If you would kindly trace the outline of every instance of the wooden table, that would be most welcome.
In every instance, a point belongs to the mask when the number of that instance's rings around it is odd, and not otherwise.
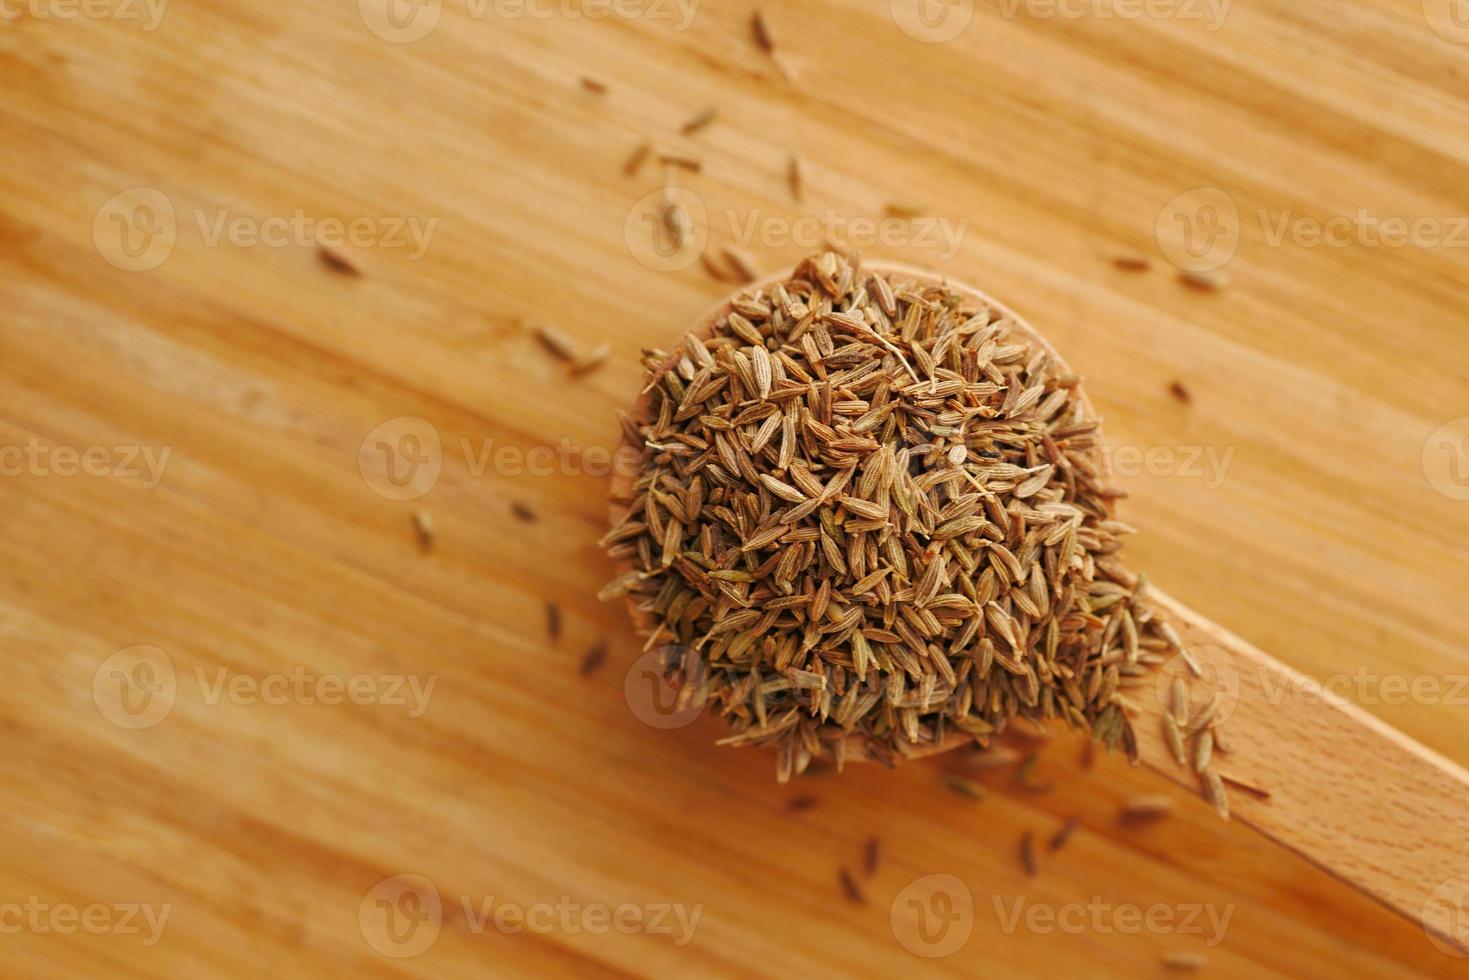
[[[1460,967],[1406,922],[1157,778],[1108,758],[1085,770],[1069,735],[1042,744],[1031,793],[994,769],[978,803],[944,788],[955,759],[774,784],[767,754],[714,748],[715,721],[658,731],[631,711],[624,683],[640,652],[619,606],[597,604],[613,415],[639,388],[638,349],[664,345],[726,289],[691,252],[659,256],[646,235],[669,173],[655,158],[628,176],[623,163],[644,140],[703,165],[671,176],[709,256],[734,243],[771,269],[797,261],[822,236],[969,280],[1016,306],[1087,374],[1129,489],[1130,561],[1175,595],[1448,757],[1467,764],[1463,542],[1469,518],[1469,352],[1465,337],[1468,36],[1445,3],[1234,4],[1221,24],[1201,5],[1105,18],[1091,5],[983,4],[770,3],[778,62],[754,42],[748,4],[567,0],[382,7],[379,0],[318,4],[9,0],[0,23],[0,495],[0,629],[6,660],[0,955],[11,975],[901,974],[922,969],[985,976],[1154,976],[1168,951],[1206,953],[1208,976],[1440,976]],[[574,378],[535,341],[537,321],[613,351],[602,370]],[[1118,822],[1119,801],[1143,791],[1173,795],[1178,812],[1145,828]],[[1228,277],[1212,291],[1182,284],[1173,260]],[[1026,877],[1016,852],[1026,830],[1041,842],[1039,877]],[[1058,853],[1043,844],[1072,815],[1081,826]],[[953,919],[914,940],[917,910]],[[719,118],[688,137],[679,127],[709,105]],[[805,161],[802,201],[787,183],[792,153]],[[868,876],[863,849],[876,836],[882,860]],[[606,662],[584,674],[588,651],[606,642]]]

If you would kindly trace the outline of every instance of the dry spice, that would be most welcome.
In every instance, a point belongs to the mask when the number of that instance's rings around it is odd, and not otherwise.
[[[793,199],[799,203],[803,200],[806,177],[804,160],[799,153],[792,153],[788,159],[787,180]]]
[[[545,605],[547,632],[549,639],[554,642],[560,639],[561,632],[561,612],[558,604],[553,601],[548,601]]]
[[[854,904],[866,904],[866,897],[855,878],[847,867],[843,866],[838,870],[838,879],[845,897]]]
[[[864,849],[864,863],[863,867],[865,875],[870,878],[876,873],[881,863],[882,849],[881,840],[876,836],[872,836],[866,842]]]
[[[650,142],[644,141],[638,146],[628,158],[623,167],[624,174],[628,176],[635,176],[643,164],[653,153],[653,146]]]
[[[1173,381],[1169,387],[1170,394],[1178,401],[1184,404],[1189,404],[1192,400],[1192,396],[1190,391],[1181,381]]]
[[[982,801],[985,796],[983,787],[975,781],[962,776],[950,774],[944,778],[944,787],[954,794],[971,800]]]
[[[510,508],[512,515],[523,522],[530,523],[537,520],[537,514],[532,508],[522,502],[516,501],[511,501]]]
[[[434,530],[431,516],[425,511],[421,509],[415,509],[411,514],[412,521],[419,547],[426,552],[432,550],[434,543]]]
[[[598,641],[588,652],[583,659],[579,667],[579,673],[583,676],[588,676],[600,668],[605,661],[608,653],[608,648],[605,641]]]
[[[1141,794],[1129,798],[1122,804],[1121,815],[1124,821],[1138,823],[1159,819],[1172,813],[1175,805],[1170,797],[1159,794]]]
[[[603,545],[627,569],[598,595],[630,599],[668,682],[731,723],[726,745],[773,745],[782,782],[820,757],[842,763],[850,743],[889,765],[917,748],[964,736],[984,746],[1000,730],[1060,719],[1136,759],[1137,746],[1122,691],[1146,681],[1146,668],[1176,644],[1119,558],[1120,538],[1132,529],[1114,519],[1100,454],[1098,423],[1074,393],[1080,379],[1061,370],[1004,315],[944,287],[868,273],[848,257],[830,251],[803,261],[790,280],[741,294],[711,325],[708,338],[689,336],[673,352],[645,351],[646,399],[623,427],[624,439],[641,454],[639,475]]]
[[[1221,290],[1228,283],[1228,277],[1224,272],[1216,270],[1197,271],[1193,270],[1180,270],[1179,279],[1186,285],[1196,290],[1209,292]]]
[[[786,809],[788,813],[795,813],[804,812],[814,807],[817,801],[814,797],[807,795],[800,795],[789,798],[786,804]]]
[[[580,85],[587,91],[593,94],[606,94],[608,90],[608,86],[603,82],[595,78],[588,76],[580,76]]]
[[[333,272],[353,278],[360,278],[362,274],[359,268],[339,252],[319,245],[317,249],[318,256],[323,265]]]
[[[684,136],[693,135],[711,124],[718,118],[719,112],[718,107],[708,107],[684,123],[681,129]]]
[[[1113,257],[1112,264],[1117,268],[1124,271],[1148,271],[1151,267],[1151,262],[1144,256],[1133,254],[1123,254]]]
[[[1176,971],[1196,971],[1202,969],[1207,963],[1207,959],[1203,954],[1192,951],[1182,950],[1174,950],[1163,954],[1161,961],[1165,968]]]
[[[1036,877],[1039,870],[1035,847],[1033,831],[1026,830],[1020,839],[1019,852],[1022,865],[1028,877]]]
[[[1055,852],[1063,848],[1080,824],[1079,818],[1073,816],[1068,818],[1057,832],[1053,835],[1048,844],[1048,850]]]
[[[732,246],[723,246],[721,250],[721,255],[739,282],[743,284],[749,284],[759,278],[759,270],[753,258],[747,252]]]

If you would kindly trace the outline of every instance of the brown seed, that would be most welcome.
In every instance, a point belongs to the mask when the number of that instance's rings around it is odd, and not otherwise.
[[[788,799],[786,803],[786,809],[788,813],[797,813],[806,811],[814,807],[817,801],[814,797],[807,795],[798,795]]]
[[[1053,787],[1053,783],[1049,781],[1036,781],[1033,777],[1034,770],[1039,760],[1039,752],[1033,751],[1025,756],[1017,766],[1012,776],[1012,782],[1018,787],[1032,793],[1042,793],[1049,792]]]
[[[580,664],[579,672],[583,677],[594,673],[606,660],[608,649],[606,641],[602,640],[597,642],[587,653]]]
[[[1229,808],[1227,795],[1218,772],[1214,768],[1208,767],[1200,775],[1205,797],[1216,809],[1221,819],[1229,820]]]
[[[1186,751],[1183,736],[1172,713],[1165,713],[1162,717],[1165,741],[1177,762],[1181,765],[1186,765]]]
[[[1158,794],[1140,794],[1128,798],[1123,803],[1120,814],[1124,820],[1130,822],[1144,822],[1159,819],[1172,813],[1175,805],[1169,796]]]
[[[1238,787],[1262,799],[1269,799],[1271,795],[1270,791],[1259,785],[1243,778],[1220,771],[1218,775],[1222,781]]]
[[[571,368],[571,374],[578,377],[593,372],[606,362],[611,352],[611,345],[605,341],[599,343],[591,350],[578,355]]]
[[[1062,826],[1051,838],[1048,844],[1048,849],[1053,852],[1058,851],[1063,848],[1080,824],[1079,818],[1073,816],[1066,819]]]
[[[659,151],[657,158],[659,162],[667,166],[687,170],[694,173],[702,172],[702,161],[694,156],[666,151]]]
[[[1181,381],[1173,381],[1169,387],[1170,394],[1178,401],[1184,404],[1189,404],[1192,400],[1192,396],[1190,391]]]
[[[687,120],[681,128],[683,135],[690,136],[705,128],[717,119],[719,112],[717,107],[709,107]]]
[[[561,613],[558,604],[553,601],[548,601],[545,606],[547,629],[548,636],[552,642],[559,640],[561,633]]]
[[[1204,730],[1195,737],[1195,750],[1193,760],[1193,767],[1195,772],[1203,772],[1209,765],[1211,760],[1214,741],[1212,731]]]
[[[767,54],[774,53],[776,45],[775,36],[768,21],[763,9],[757,8],[752,17],[752,30],[757,46]]]
[[[589,76],[580,76],[580,85],[589,92],[600,95],[605,94],[608,90],[608,86],[603,82]]]
[[[426,552],[432,550],[435,542],[433,523],[430,515],[425,510],[415,509],[412,513],[412,522],[420,549]]]
[[[861,905],[866,903],[866,897],[852,874],[847,867],[841,866],[838,872],[838,878],[843,894],[850,903]]]
[[[1184,950],[1172,950],[1164,953],[1161,959],[1163,966],[1170,970],[1182,972],[1202,970],[1207,964],[1207,958],[1202,954],[1197,952]]]
[[[923,216],[925,212],[924,206],[914,202],[898,201],[900,202],[889,202],[885,207],[885,213],[890,217],[905,219],[910,219]]]
[[[360,278],[362,274],[361,270],[341,253],[324,246],[318,245],[317,250],[318,257],[324,266],[333,272],[353,278]]]
[[[1150,260],[1144,256],[1129,253],[1115,256],[1112,260],[1112,264],[1119,270],[1140,272],[1149,270],[1151,266]]]
[[[512,515],[523,522],[530,523],[537,520],[537,515],[534,510],[527,505],[519,501],[512,501],[510,507]]]
[[[575,363],[580,355],[579,349],[573,340],[567,335],[554,327],[544,324],[537,324],[535,328],[536,336],[546,350],[558,359],[570,363]]]
[[[871,836],[866,842],[864,849],[864,872],[867,877],[872,877],[878,870],[881,862],[882,850],[881,840],[876,836]]]
[[[985,797],[983,787],[973,780],[958,775],[950,774],[945,777],[944,785],[950,792],[971,800],[982,801]]]
[[[645,141],[637,146],[624,164],[623,171],[626,176],[633,176],[637,174],[646,160],[652,155],[654,148],[651,142]]]
[[[787,179],[791,194],[794,200],[800,203],[803,199],[806,177],[804,159],[799,153],[793,152],[789,157],[787,173]]]
[[[1036,877],[1039,871],[1033,831],[1025,830],[1020,840],[1019,851],[1021,862],[1027,876]]]
[[[1190,270],[1180,270],[1179,279],[1186,285],[1196,290],[1210,292],[1221,290],[1228,283],[1228,277],[1223,271],[1217,270],[1198,271]]]

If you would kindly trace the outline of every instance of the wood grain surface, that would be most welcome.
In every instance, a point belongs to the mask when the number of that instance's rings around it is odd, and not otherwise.
[[[768,755],[715,748],[717,722],[655,729],[624,610],[592,598],[612,569],[599,552],[617,411],[637,395],[639,348],[660,346],[727,289],[688,251],[662,255],[649,238],[669,174],[652,158],[630,176],[623,164],[644,140],[703,163],[671,177],[707,254],[734,243],[771,269],[792,264],[827,235],[976,284],[1016,308],[1064,351],[1104,415],[1135,538],[1128,559],[1172,595],[1450,760],[1469,764],[1462,543],[1469,526],[1468,231],[1469,12],[1444,1],[1249,4],[1148,6],[1136,17],[1096,4],[769,2],[779,62],[754,43],[748,4],[571,0],[400,5],[10,0],[0,5],[0,626],[7,666],[0,857],[0,958],[13,976],[884,974],[1161,977],[1167,952],[1203,953],[1205,976],[1448,976],[1466,969],[1412,924],[1150,772],[1102,757],[1088,770],[1069,735],[1017,745],[1040,753],[1027,789],[1006,768],[973,773],[982,802],[944,788],[958,755],[888,771],[867,765],[777,788]],[[603,369],[574,379],[534,338],[538,321],[613,353]],[[1145,827],[1118,821],[1120,801],[1141,792],[1172,794],[1177,812]],[[1445,867],[1435,902],[1463,903],[1466,868]],[[1213,291],[1181,283],[1174,261],[1228,277]],[[1024,832],[1038,840],[1039,875],[1027,877],[1017,851]],[[805,160],[802,200],[787,182],[791,153]],[[1044,844],[1072,816],[1080,826],[1059,852]],[[680,126],[711,105],[719,118],[687,137]]]

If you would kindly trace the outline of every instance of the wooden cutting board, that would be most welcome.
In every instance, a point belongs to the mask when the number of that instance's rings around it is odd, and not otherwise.
[[[738,244],[766,269],[792,264],[824,238],[957,276],[1009,302],[1067,353],[1103,412],[1135,537],[1128,558],[1170,593],[1449,758],[1467,764],[1463,537],[1469,530],[1469,351],[1465,344],[1468,35],[1446,1],[1393,9],[1373,3],[1174,8],[1176,16],[1098,16],[1090,5],[770,3],[778,62],[754,42],[749,5],[655,3],[237,5],[204,0],[88,6],[33,0],[0,22],[0,635],[7,662],[0,950],[14,975],[346,975],[895,973],[918,969],[983,976],[1150,976],[1173,951],[1205,954],[1207,976],[1441,976],[1461,968],[1417,928],[1152,775],[1104,757],[1087,769],[1070,735],[1016,745],[1040,753],[1026,788],[1005,768],[974,774],[981,802],[945,788],[960,759],[823,774],[777,788],[769,756],[714,748],[714,720],[661,730],[622,609],[592,599],[612,567],[598,552],[616,413],[639,389],[638,360],[728,289],[698,258]],[[630,176],[623,164],[645,140],[701,166],[674,168],[672,196],[694,223],[684,251],[653,247],[668,170],[652,157]],[[552,323],[584,350],[611,344],[603,368],[575,378],[536,341],[533,324]],[[1142,827],[1118,821],[1120,802],[1145,791],[1174,798],[1175,815]],[[1027,877],[1017,852],[1023,833],[1039,841],[1039,875]],[[1178,265],[1207,270],[1221,289],[1181,283]],[[1446,868],[1438,901],[1459,901],[1461,869]],[[1045,843],[1072,816],[1080,825],[1059,852]],[[680,127],[711,105],[719,117],[691,136]],[[800,201],[788,182],[792,155],[804,161]]]

